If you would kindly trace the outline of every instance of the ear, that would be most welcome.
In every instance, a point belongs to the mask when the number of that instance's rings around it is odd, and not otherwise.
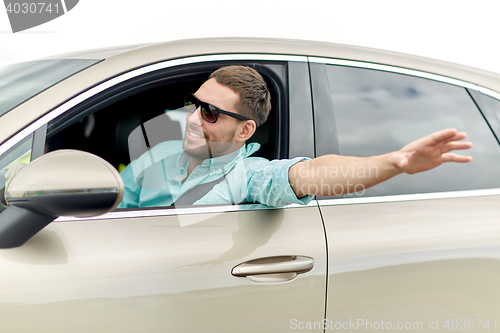
[[[237,136],[237,140],[243,142],[244,142],[249,139],[253,135],[256,130],[256,125],[255,121],[251,120],[247,120],[242,123],[239,133]]]

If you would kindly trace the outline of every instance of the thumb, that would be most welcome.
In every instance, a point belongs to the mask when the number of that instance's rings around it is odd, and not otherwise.
[[[399,161],[397,165],[401,168],[405,168],[408,164],[409,162],[407,158],[405,157],[407,156],[402,156],[402,157]]]
[[[409,161],[405,154],[403,154],[398,152],[394,152],[391,161],[395,168],[403,170],[401,169],[403,169],[408,165]]]

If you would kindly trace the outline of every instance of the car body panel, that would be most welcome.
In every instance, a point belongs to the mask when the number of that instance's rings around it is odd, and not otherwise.
[[[326,278],[326,252],[323,226],[318,208],[313,204],[307,207],[198,214],[115,219],[102,219],[54,222],[31,239],[23,247],[0,250],[0,286],[0,316],[3,331],[22,332],[36,328],[52,332],[139,332],[192,331],[220,332],[222,322],[226,331],[251,332],[283,332],[289,330],[289,321],[294,318],[302,321],[311,318],[321,322],[324,313]],[[285,283],[257,283],[243,277],[232,276],[231,271],[234,266],[251,259],[283,255],[302,255],[314,258],[314,268]]]
[[[327,319],[336,322],[364,320],[364,325],[356,326],[358,331],[369,332],[373,331],[365,322],[390,322],[394,330],[398,322],[417,322],[423,325],[421,331],[430,331],[429,322],[439,321],[439,329],[443,331],[446,320],[474,319],[477,328],[476,318],[489,319],[492,325],[500,310],[499,294],[500,289],[495,281],[500,273],[499,257],[500,233],[500,195],[422,200],[398,201],[379,203],[369,203],[369,197],[364,204],[348,204],[348,199],[343,199],[345,204],[339,205],[329,200],[319,202],[327,233],[329,253],[329,277]],[[489,331],[483,327],[479,331]]]

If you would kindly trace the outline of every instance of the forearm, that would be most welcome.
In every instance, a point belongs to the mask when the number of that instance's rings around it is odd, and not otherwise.
[[[333,155],[326,155],[307,161],[300,162],[292,166],[289,171],[289,181],[292,189],[298,198],[309,195],[331,196],[357,192],[378,184],[395,176],[402,172],[397,168],[393,153],[368,157],[357,157]]]

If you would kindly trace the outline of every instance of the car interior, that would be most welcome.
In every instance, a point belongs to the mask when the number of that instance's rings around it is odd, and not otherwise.
[[[195,92],[214,70],[226,64],[213,63],[193,65],[143,76],[100,94],[71,110],[48,124],[45,152],[61,149],[75,149],[90,152],[103,158],[119,170],[157,144],[169,140],[183,140],[182,121],[178,121],[186,92]],[[269,159],[282,158],[287,154],[286,145],[287,137],[278,134],[288,132],[277,127],[288,122],[278,121],[286,118],[286,89],[285,84],[275,71],[268,69],[265,65],[241,63],[253,67],[258,70],[267,82],[271,93],[272,109],[267,122],[260,126],[249,141],[261,143],[261,149],[253,155]]]

